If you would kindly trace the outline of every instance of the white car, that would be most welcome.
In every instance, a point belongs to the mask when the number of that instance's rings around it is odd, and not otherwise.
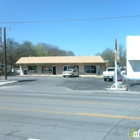
[[[78,77],[79,75],[79,74],[78,70],[72,69],[68,69],[62,72],[62,74],[63,77],[72,77],[70,76],[74,77]]]
[[[16,68],[15,71],[16,75],[20,75],[20,69]]]
[[[121,73],[124,77],[125,76],[127,75],[127,71],[126,67],[121,68],[123,67],[119,68],[121,69]]]
[[[109,67],[106,69],[107,70],[103,72],[104,81],[106,81],[108,79],[113,81],[114,77],[115,69],[115,67]]]

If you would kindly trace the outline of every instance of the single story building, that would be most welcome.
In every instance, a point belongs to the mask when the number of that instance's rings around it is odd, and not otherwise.
[[[140,36],[127,36],[126,41],[126,49],[127,65],[127,78],[130,79],[140,79]]]
[[[22,57],[15,63],[20,66],[20,75],[57,75],[61,75],[64,70],[72,68],[76,68],[79,70],[79,74],[81,75],[85,74],[92,75],[102,75],[103,71],[106,69],[106,65],[108,61],[106,61],[100,56],[49,56],[45,57]]]

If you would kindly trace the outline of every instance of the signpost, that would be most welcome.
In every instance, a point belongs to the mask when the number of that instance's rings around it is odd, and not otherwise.
[[[118,83],[117,78],[118,80],[117,75],[117,69],[118,55],[118,42],[116,38],[115,40],[115,87],[117,90],[117,83],[118,85],[117,81]]]
[[[115,65],[114,80],[115,83],[109,88],[105,88],[108,90],[114,90],[121,91],[125,91],[128,89],[126,87],[121,85],[122,83],[119,81],[117,80],[120,79],[120,75],[121,75],[120,71],[119,62],[119,52],[118,41],[119,40],[115,39],[115,51],[114,55]]]

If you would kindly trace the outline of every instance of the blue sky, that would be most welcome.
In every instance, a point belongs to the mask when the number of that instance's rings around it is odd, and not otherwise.
[[[126,35],[140,35],[140,17],[130,18],[122,18],[103,20],[89,20],[81,21],[53,22],[27,23],[14,23],[1,23],[2,22],[14,22],[31,21],[58,20],[81,19],[95,18],[106,17],[125,16],[134,15],[140,15],[140,0],[0,0],[0,28],[1,27],[11,28],[11,31],[7,31],[7,37],[13,38],[17,41],[21,43],[23,41],[28,40],[35,44],[41,42],[50,44],[55,45],[62,49],[67,50],[71,50],[77,55],[94,55],[97,53],[102,51],[107,48],[114,48],[114,41],[117,37],[119,44],[123,44],[125,48]]]

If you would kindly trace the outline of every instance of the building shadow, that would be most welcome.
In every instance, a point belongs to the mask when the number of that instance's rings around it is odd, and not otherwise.
[[[29,82],[38,81],[35,79],[31,79],[27,80],[20,80],[17,82]]]

